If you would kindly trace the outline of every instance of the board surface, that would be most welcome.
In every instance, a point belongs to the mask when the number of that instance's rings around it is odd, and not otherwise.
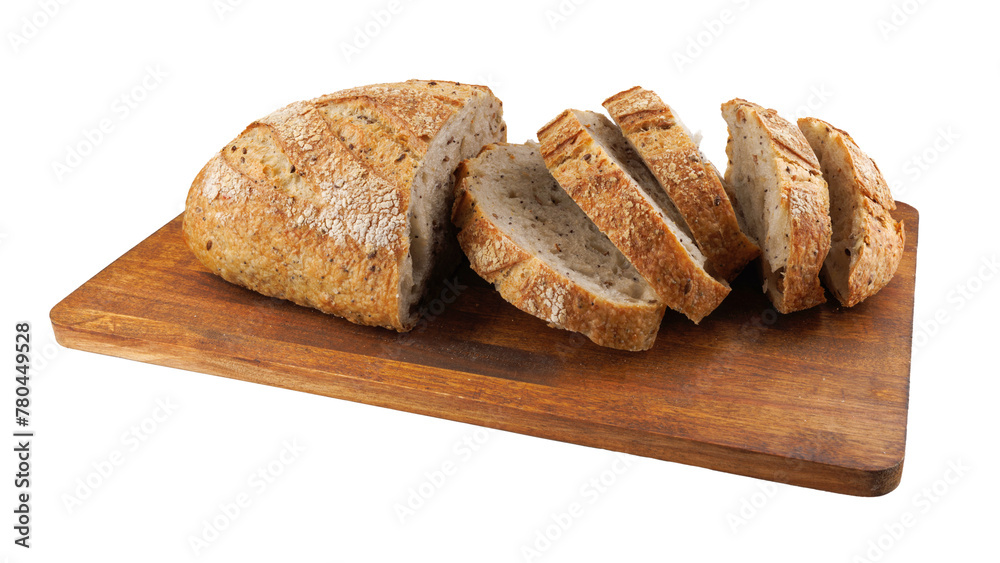
[[[57,341],[67,347],[318,394],[573,443],[684,463],[753,477],[853,495],[877,496],[895,489],[901,476],[906,434],[918,220],[917,210],[901,202],[894,216],[906,222],[906,250],[896,276],[879,294],[852,309],[839,308],[831,296],[827,305],[788,315],[778,315],[762,293],[754,271],[744,272],[721,307],[696,326],[669,309],[653,350],[637,353],[600,348],[581,336],[553,328],[505,303],[491,287],[463,266],[429,305],[429,313],[413,332],[404,334],[362,326],[232,285],[209,273],[193,256],[181,238],[181,218],[171,221],[60,302],[50,313]]]

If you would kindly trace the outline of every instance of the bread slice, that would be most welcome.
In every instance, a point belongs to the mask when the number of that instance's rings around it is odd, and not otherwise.
[[[538,132],[543,157],[549,170],[562,187],[636,268],[667,305],[697,323],[718,306],[731,289],[726,281],[716,279],[704,270],[706,258],[697,247],[680,214],[617,127],[601,114],[567,109]]]
[[[905,242],[904,225],[893,219],[889,211],[896,207],[888,186],[875,162],[860,149],[849,134],[815,118],[800,118],[797,123],[820,162],[823,175],[829,186],[832,227],[831,250],[823,265],[822,275],[827,287],[843,306],[852,307],[876,293],[891,280],[900,262]]]
[[[552,326],[582,333],[599,345],[626,350],[645,350],[653,345],[665,307],[631,264],[597,228],[548,173],[537,143],[522,145],[498,144],[486,146],[477,158],[464,161],[458,170],[453,220],[459,229],[458,239],[474,271],[493,284],[505,299],[523,311],[543,319]]]
[[[252,124],[211,159],[194,180],[188,195],[183,231],[189,246],[209,271],[244,287],[343,317],[355,323],[408,330],[416,324],[427,288],[461,258],[449,218],[453,195],[453,172],[462,160],[476,155],[485,144],[506,140],[501,103],[486,87],[439,81],[410,81],[349,89],[309,101],[293,103]]]
[[[668,306],[697,323],[716,308],[729,293],[729,283],[714,278],[705,271],[705,257],[697,247],[680,214],[618,128],[608,118],[593,112],[566,110],[538,131],[546,166],[559,183],[594,223],[629,260]]]
[[[608,98],[603,105],[621,129],[625,137],[647,165],[680,213],[699,248],[706,257],[706,270],[712,274],[730,281],[751,261],[760,254],[760,250],[741,230],[717,169],[701,152],[695,139],[669,106],[654,92],[637,86]]]
[[[825,303],[825,293],[820,283],[819,274],[830,247],[831,229],[828,188],[821,174],[819,162],[799,129],[773,111],[741,99],[734,99],[722,105],[722,113],[728,125],[729,135],[726,151],[729,160],[725,179],[738,216],[742,218],[744,231],[762,250],[761,260],[764,277],[763,289],[779,312],[789,313]]]

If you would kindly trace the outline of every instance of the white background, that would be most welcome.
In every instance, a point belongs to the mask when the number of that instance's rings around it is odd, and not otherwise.
[[[998,89],[997,3],[885,0],[812,3],[789,1],[652,2],[543,0],[484,3],[404,0],[386,23],[387,0],[345,3],[188,0],[175,2],[93,1],[50,5],[34,0],[6,0],[2,10],[2,199],[0,203],[0,340],[13,340],[15,321],[30,320],[34,339],[31,550],[13,545],[13,438],[3,444],[0,553],[11,561],[489,561],[526,561],[522,547],[544,548],[539,561],[660,560],[881,561],[970,560],[996,549],[986,541],[998,528],[996,421],[998,280],[982,261],[996,259]],[[703,138],[706,154],[723,165],[726,132],[718,105],[737,95],[777,109],[789,117],[808,112],[846,129],[879,162],[897,197],[921,210],[920,243],[906,464],[900,488],[882,498],[857,498],[781,485],[640,457],[601,495],[581,487],[614,466],[614,453],[495,431],[468,457],[461,440],[476,439],[475,427],[316,396],[64,349],[54,343],[47,313],[58,301],[181,211],[189,183],[211,155],[251,121],[287,103],[351,86],[416,77],[487,83],[504,102],[510,140],[523,141],[565,107],[598,109],[605,97],[638,83],[658,91]],[[412,516],[400,522],[394,507],[450,460],[459,468]],[[189,541],[242,492],[251,502],[196,558]],[[280,458],[284,442],[305,448],[263,492],[247,476]],[[547,546],[536,539],[572,502],[582,502],[583,514]],[[137,447],[122,436],[156,414],[161,420]],[[60,174],[53,166],[81,143],[86,155]],[[124,461],[105,477],[94,476],[116,451]],[[112,128],[97,143],[86,140],[104,119]],[[14,403],[13,383],[3,385],[3,404]],[[157,410],[157,400],[175,405],[169,415]],[[66,499],[79,494],[88,498],[68,509]],[[129,108],[120,96],[141,97]],[[79,485],[100,482],[88,495]]]

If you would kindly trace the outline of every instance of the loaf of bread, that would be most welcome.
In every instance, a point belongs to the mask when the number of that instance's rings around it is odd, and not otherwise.
[[[731,289],[727,282],[714,277],[704,270],[706,258],[698,248],[681,215],[616,126],[601,114],[567,109],[538,132],[543,157],[549,170],[563,188],[599,228],[629,260],[652,287],[667,306],[683,314],[696,323],[718,306]]]
[[[896,207],[888,186],[875,162],[859,148],[849,134],[817,118],[801,118],[797,123],[819,160],[823,175],[829,186],[832,227],[832,244],[821,273],[826,286],[842,305],[851,308],[876,293],[891,280],[901,260],[905,241],[904,225],[892,218],[890,211]]]
[[[830,247],[831,233],[828,189],[816,157],[800,130],[774,111],[740,99],[734,99],[722,105],[722,113],[728,125],[729,135],[726,150],[729,159],[725,179],[738,216],[742,218],[743,230],[760,247],[764,281],[763,288],[778,312],[789,313],[822,304],[826,299],[819,275]]]
[[[507,145],[501,102],[486,87],[449,82],[412,80],[354,88],[287,106],[254,122],[210,159],[190,186],[183,221],[184,240],[208,271],[238,285],[363,324],[407,331],[417,324],[429,291],[457,264],[464,249],[473,270],[496,287],[508,302],[556,327],[581,333],[600,345],[626,350],[651,348],[667,306],[698,323],[729,295],[729,281],[759,254],[765,292],[780,313],[791,313],[826,302],[820,276],[843,306],[855,306],[889,283],[902,258],[905,228],[889,214],[896,205],[877,166],[846,133],[816,118],[799,119],[798,128],[770,110],[738,98],[721,106],[729,131],[725,179],[705,157],[688,129],[655,93],[636,86],[608,98],[603,104],[618,125],[598,113],[566,110],[538,131],[539,144]]]
[[[506,140],[501,102],[487,88],[446,81],[414,81],[359,87],[287,106],[252,124],[214,156],[195,178],[187,198],[183,232],[189,246],[209,271],[244,287],[346,318],[352,322],[406,331],[416,324],[427,288],[457,263],[460,255],[449,218],[453,196],[453,172],[462,160],[476,155],[487,144]]]
[[[464,161],[458,171],[453,219],[459,230],[458,239],[474,271],[496,286],[501,296],[521,310],[543,319],[551,326],[582,333],[599,345],[626,350],[645,350],[653,345],[665,307],[656,294],[624,256],[560,187],[547,170],[537,143],[488,145],[477,158]]]
[[[625,137],[647,165],[683,218],[699,248],[706,257],[706,270],[712,274],[730,281],[751,261],[760,254],[758,247],[742,232],[718,171],[702,153],[691,133],[673,111],[656,93],[637,86],[608,98],[603,105],[621,129]]]

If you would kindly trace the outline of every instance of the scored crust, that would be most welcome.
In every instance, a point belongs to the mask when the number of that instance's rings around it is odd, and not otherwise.
[[[818,118],[800,118],[798,124],[818,158],[830,188],[833,231],[831,250],[824,264],[822,274],[827,286],[842,305],[851,308],[876,293],[891,280],[901,260],[905,243],[905,231],[903,223],[894,220],[889,211],[896,207],[888,186],[875,162],[861,150],[849,134]]]
[[[409,272],[411,187],[435,136],[470,100],[479,99],[496,107],[481,143],[467,152],[506,137],[499,104],[487,87],[440,81],[412,81],[348,89],[310,101],[293,103],[252,124],[210,160],[195,178],[187,197],[183,231],[186,242],[207,269],[229,281],[270,296],[282,298],[363,324],[408,331],[417,322],[417,314],[402,307],[401,280]],[[442,269],[457,262],[457,248],[442,247],[436,260]]]
[[[750,225],[754,221],[763,221],[762,217],[747,217],[749,202],[741,201],[773,187],[778,191],[776,208],[763,211],[776,216],[778,227],[755,233],[751,228],[744,229],[762,249],[761,263],[765,279],[763,289],[779,312],[788,313],[816,306],[827,301],[818,276],[830,248],[831,230],[828,187],[821,174],[819,162],[803,135],[796,126],[779,116],[776,111],[737,98],[722,105],[722,112],[729,128],[727,147],[728,164],[725,181],[731,192],[738,214],[743,214],[744,225]],[[749,165],[749,161],[733,162],[753,158],[754,166],[766,167],[768,178],[740,175],[736,169]],[[763,164],[758,164],[758,152],[764,159]]]
[[[459,230],[457,239],[469,259],[472,269],[487,281],[493,283],[503,298],[521,310],[545,320],[551,326],[582,333],[598,345],[632,351],[646,350],[653,345],[665,308],[648,285],[644,285],[647,299],[626,298],[610,299],[608,293],[594,291],[579,283],[537,254],[517,243],[498,222],[503,216],[487,216],[477,194],[489,190],[503,190],[505,182],[532,179],[556,183],[546,171],[536,145],[495,144],[486,146],[478,157],[464,161],[456,173],[456,196],[452,218]],[[491,157],[509,158],[506,180],[482,167]],[[524,209],[525,213],[541,212]]]
[[[631,177],[592,135],[574,110],[566,110],[538,131],[543,156],[549,170],[562,187],[629,260],[668,306],[697,323],[717,307],[730,291],[728,284],[712,277],[694,259],[690,251],[678,237],[668,224],[663,212],[643,191]],[[606,118],[599,116],[608,128],[618,128]],[[621,151],[631,151],[623,137]],[[634,151],[627,153],[643,166]]]
[[[608,98],[603,104],[632,146],[637,151],[684,218],[698,246],[707,258],[706,269],[709,273],[731,281],[752,260],[760,254],[760,250],[741,230],[731,203],[717,170],[704,156],[689,131],[655,92],[637,86]]]

